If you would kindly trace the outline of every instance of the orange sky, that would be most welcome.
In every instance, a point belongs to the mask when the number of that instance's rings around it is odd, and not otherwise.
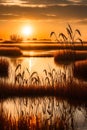
[[[66,34],[66,29],[68,22],[72,27],[74,29],[78,28],[81,31],[83,40],[87,40],[87,35],[86,31],[87,25],[87,2],[86,0],[80,1],[82,0],[64,0],[66,1],[56,0],[58,1],[50,0],[51,1],[46,0],[42,1],[36,0],[28,1],[30,0],[1,0],[0,3],[0,38],[7,39],[9,39],[9,36],[12,34],[21,34],[22,27],[27,25],[31,26],[33,31],[32,32],[30,36],[29,34],[29,39],[30,37],[39,38],[50,38],[50,32],[53,31],[57,33],[55,34],[58,34],[62,32]]]

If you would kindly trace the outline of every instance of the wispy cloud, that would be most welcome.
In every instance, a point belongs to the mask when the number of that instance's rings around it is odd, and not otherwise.
[[[35,19],[42,20],[44,19],[49,20],[51,19],[56,20],[54,19],[58,20],[60,19],[65,20],[69,19],[70,20],[75,19],[79,20],[78,19],[82,20],[83,19],[87,19],[87,0],[43,0],[45,1],[39,0],[0,0],[0,19],[2,20],[6,20],[11,19],[9,20],[16,19],[14,20],[19,19],[33,19],[31,20]]]
[[[22,5],[20,4],[29,5],[39,5],[37,4],[42,5],[56,4],[76,4],[74,3],[81,4],[87,4],[87,0],[42,0],[44,1],[40,0],[0,0],[1,5],[2,4],[15,5]]]

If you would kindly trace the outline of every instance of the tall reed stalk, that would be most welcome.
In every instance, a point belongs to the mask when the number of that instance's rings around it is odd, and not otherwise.
[[[58,34],[58,37],[55,32],[51,32],[50,35],[51,38],[54,34],[56,41],[58,41],[60,43],[65,43],[63,44],[68,43],[70,44],[72,49],[74,49],[74,46],[76,42],[80,42],[83,47],[83,42],[81,38],[81,33],[79,29],[75,29],[74,31],[69,23],[66,28],[67,37],[63,32],[62,34],[62,32]]]

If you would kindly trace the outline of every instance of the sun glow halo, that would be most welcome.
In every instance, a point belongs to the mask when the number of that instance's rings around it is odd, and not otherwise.
[[[26,26],[22,27],[22,33],[24,36],[28,36],[31,35],[33,30],[31,26]]]

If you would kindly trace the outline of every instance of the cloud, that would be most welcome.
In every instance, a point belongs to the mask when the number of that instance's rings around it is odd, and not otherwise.
[[[26,4],[30,5],[34,4],[35,5],[40,4],[38,5],[42,4],[40,5],[47,4],[45,5],[52,4],[76,4],[74,3],[81,4],[87,4],[87,0],[42,0],[44,1],[40,0],[12,0],[14,1],[10,0],[0,0],[0,3],[3,4],[16,4],[14,5],[21,4]]]
[[[56,18],[57,20],[60,19],[64,20],[77,19],[87,19],[87,4],[86,6],[87,0],[43,0],[45,1],[38,0],[14,0],[14,2],[11,1],[13,0],[0,0],[0,18],[1,20],[16,19],[22,19],[20,18],[31,19],[46,20],[51,19],[55,20]]]
[[[78,19],[77,24],[79,24],[82,25],[80,24],[84,25],[82,24],[87,25],[87,19],[81,19],[83,20],[79,20]]]

